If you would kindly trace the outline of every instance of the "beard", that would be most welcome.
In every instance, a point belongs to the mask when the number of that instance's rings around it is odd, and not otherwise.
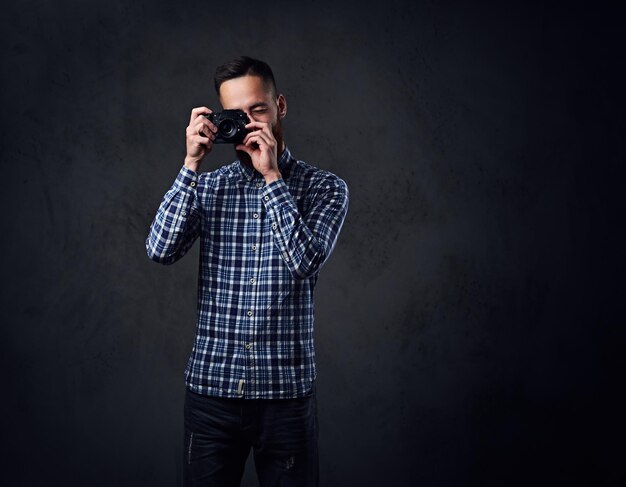
[[[283,145],[283,138],[282,123],[279,117],[272,127],[272,133],[277,143],[277,155],[279,159],[282,153]],[[239,161],[246,166],[253,167],[253,163],[249,154],[243,151],[235,149],[235,153]],[[233,148],[237,146],[234,144]]]

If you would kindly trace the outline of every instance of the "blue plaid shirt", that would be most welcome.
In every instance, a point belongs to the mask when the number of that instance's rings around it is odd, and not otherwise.
[[[186,385],[194,392],[214,396],[271,399],[300,397],[309,392],[316,375],[313,333],[314,313],[313,294],[319,271],[332,252],[348,208],[348,190],[345,182],[333,174],[294,159],[286,147],[277,163],[283,178],[268,185],[259,173],[237,161],[211,172],[197,174],[183,166],[170,190],[165,194],[151,227],[146,246],[149,257],[162,264],[172,264],[186,253],[199,236],[201,245],[198,290],[197,334],[185,372]]]

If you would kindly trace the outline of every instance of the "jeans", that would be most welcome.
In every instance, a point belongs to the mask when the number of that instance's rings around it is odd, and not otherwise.
[[[185,486],[208,486],[239,487],[249,452],[253,449],[255,469],[261,487],[279,486],[284,487],[292,486],[305,487],[318,485],[317,416],[314,388],[309,396],[291,399],[263,400],[220,398],[197,394],[187,389],[184,408],[184,466],[183,473]]]

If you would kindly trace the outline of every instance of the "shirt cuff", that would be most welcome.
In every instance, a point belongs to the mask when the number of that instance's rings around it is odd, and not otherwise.
[[[262,200],[267,210],[268,210],[272,207],[286,204],[295,205],[293,198],[289,191],[284,179],[280,178],[264,187],[262,193]]]
[[[187,189],[189,188],[194,189],[197,187],[198,179],[198,174],[190,169],[189,169],[183,165],[174,183],[174,186],[179,189]]]

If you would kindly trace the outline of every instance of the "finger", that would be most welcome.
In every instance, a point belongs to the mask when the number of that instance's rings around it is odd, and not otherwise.
[[[211,148],[212,146],[212,139],[198,135],[194,135],[189,138],[192,144],[194,144],[198,146],[203,145],[201,146],[206,146],[207,148]]]
[[[215,138],[215,131],[211,128],[212,124],[202,117],[206,122],[200,121],[194,126],[193,133],[198,134],[202,134],[207,137]]]
[[[200,116],[202,117],[198,117],[195,121],[196,123],[200,123],[206,126],[211,132],[216,133],[217,133],[218,129],[217,128],[209,119],[204,116]]]
[[[275,144],[273,140],[268,137],[266,133],[259,131],[260,132],[255,132],[247,135],[244,139],[243,144],[247,145],[251,142],[256,143],[259,147],[262,145],[268,148],[272,148]]]
[[[257,129],[261,129],[268,128],[269,130],[270,124],[267,122],[251,121],[251,122],[245,125],[245,126],[248,130]]]
[[[234,148],[237,150],[243,151],[247,153],[248,155],[252,156],[254,150],[250,148],[243,144],[239,144]]]
[[[255,135],[251,136],[249,135],[244,139],[243,144],[248,147],[260,148],[260,146],[258,140],[259,135]]]
[[[203,107],[197,107],[192,109],[191,114],[190,120],[189,124],[191,125],[192,123],[198,116],[206,114],[212,113],[212,109],[211,111],[208,107],[201,106]]]
[[[244,138],[244,142],[242,143],[245,143],[245,140],[249,138],[259,136],[265,133],[261,130],[257,130],[255,131],[251,131],[246,134]]]
[[[209,120],[202,116],[200,116],[193,121],[189,125],[186,129],[186,135],[190,136],[198,134],[211,134],[214,139],[214,135],[217,131],[217,129]]]
[[[251,133],[262,132],[266,134],[271,140],[276,140],[272,132],[271,126],[269,123],[261,122],[252,122],[246,126]],[[253,128],[257,128],[257,130],[250,130]]]
[[[271,151],[271,149],[268,145],[266,141],[260,137],[254,137],[247,141],[244,145],[245,145],[255,150],[256,150],[260,151],[264,153],[270,151]]]
[[[200,135],[204,137],[208,137],[205,133],[205,126],[199,124],[195,126],[191,126],[187,127],[186,132],[186,137],[189,138],[199,135]],[[209,135],[208,136],[213,140],[215,135],[211,132],[207,130],[208,134],[211,134]]]

